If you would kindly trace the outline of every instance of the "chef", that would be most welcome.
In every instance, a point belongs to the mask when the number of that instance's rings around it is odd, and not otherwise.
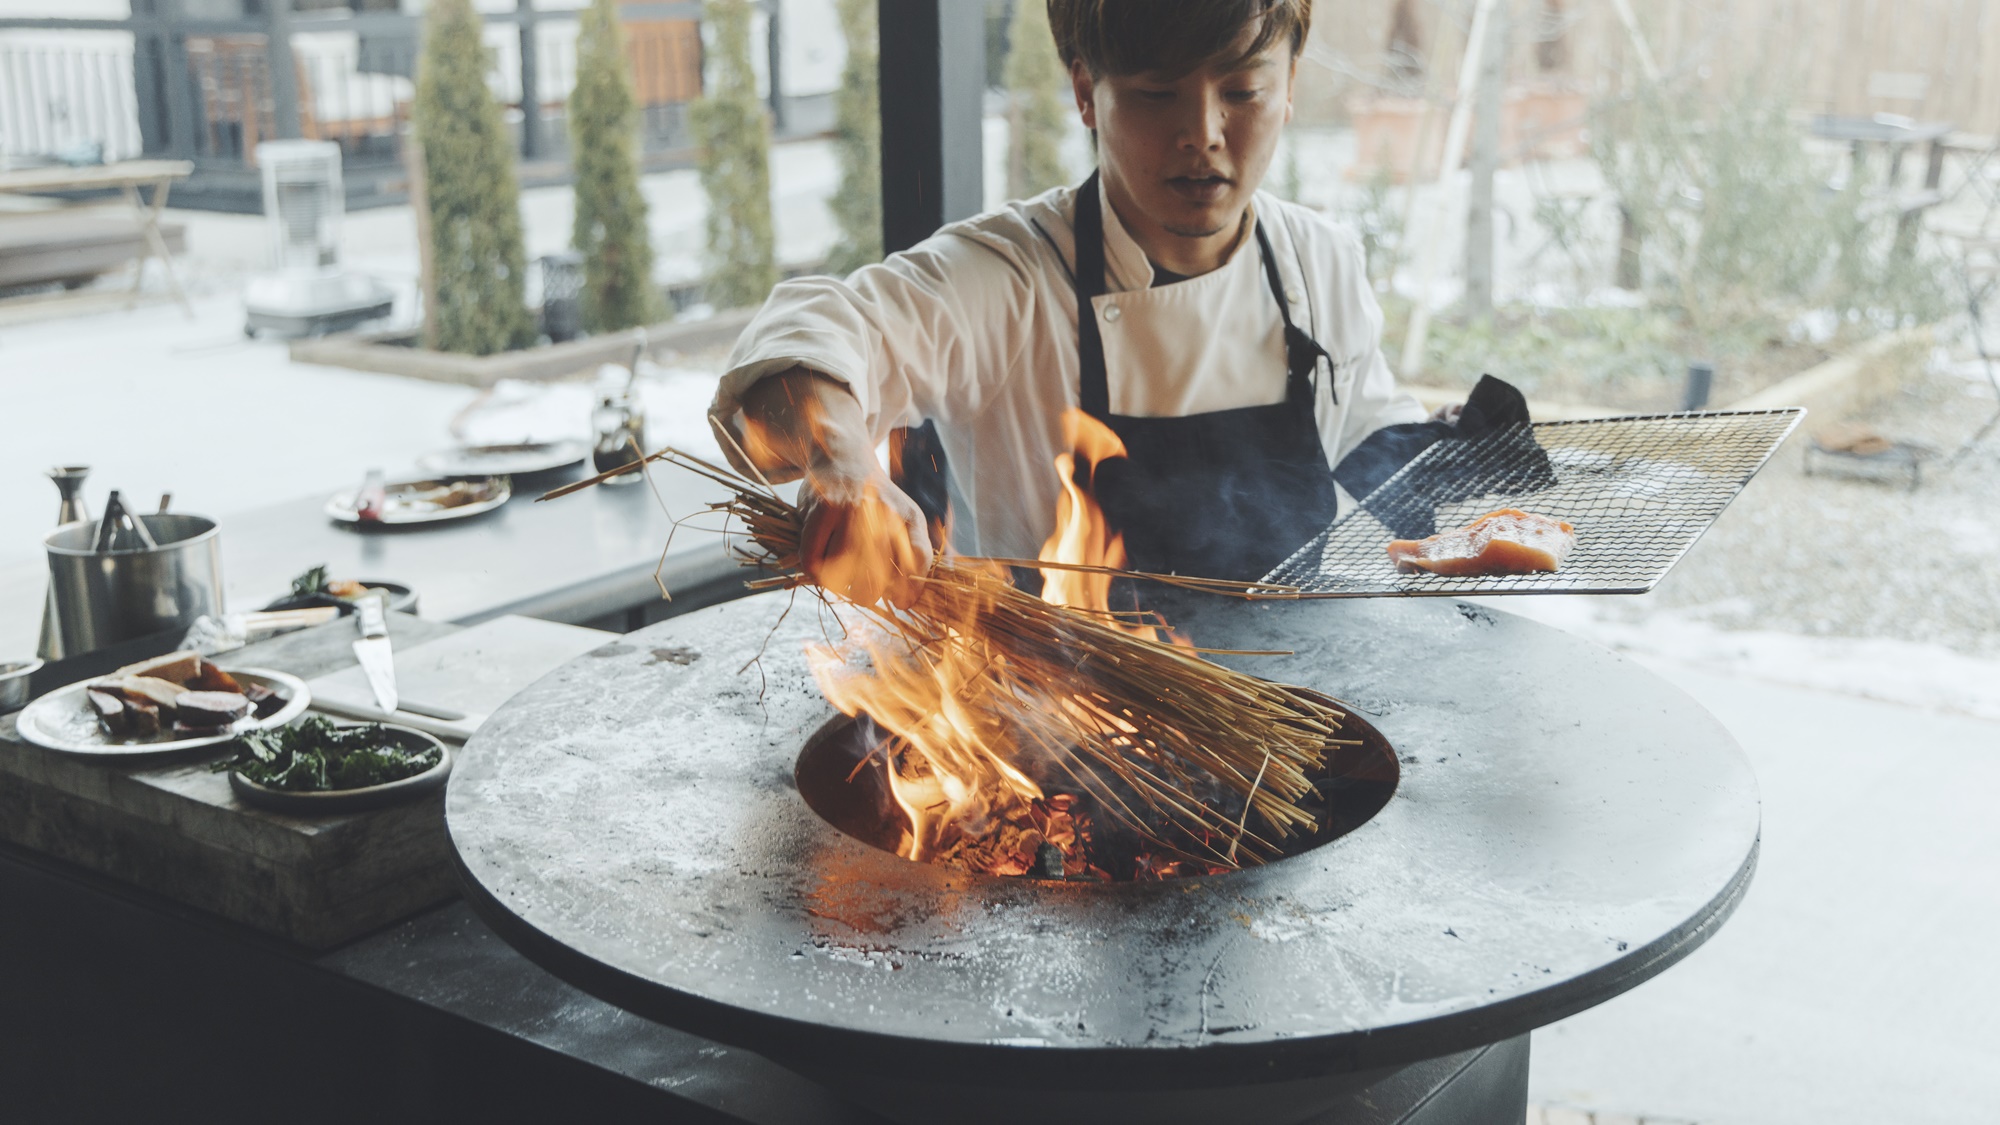
[[[805,479],[806,567],[825,584],[861,601],[909,599],[933,552],[931,522],[875,455],[893,429],[933,419],[948,471],[951,546],[962,554],[1032,559],[1052,529],[1060,488],[1054,458],[1071,449],[1064,416],[1078,408],[1122,438],[1128,458],[1103,464],[1089,483],[1113,528],[1124,535],[1132,569],[1255,580],[1333,521],[1346,491],[1381,478],[1380,457],[1351,455],[1377,432],[1424,422],[1423,408],[1397,387],[1380,349],[1382,319],[1357,238],[1316,213],[1258,190],[1292,110],[1297,63],[1310,26],[1311,0],[1175,0],[1168,19],[1157,0],[1046,0],[1083,123],[1093,132],[1099,169],[1086,180],[944,228],[922,243],[843,279],[810,276],[780,284],[741,337],[710,412],[732,458],[774,480]]]

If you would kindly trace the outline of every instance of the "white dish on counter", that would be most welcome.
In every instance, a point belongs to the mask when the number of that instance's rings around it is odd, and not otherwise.
[[[59,688],[30,703],[17,718],[18,733],[30,743],[61,752],[109,757],[147,755],[223,744],[248,731],[284,726],[303,714],[311,702],[311,692],[304,680],[272,669],[224,669],[241,683],[262,685],[286,697],[282,708],[262,720],[252,714],[215,733],[175,737],[168,730],[150,739],[123,739],[104,734],[84,694],[88,686],[104,677],[95,677]]]
[[[505,504],[511,498],[511,485],[505,477],[491,477],[480,480],[452,481],[433,479],[392,481],[385,484],[385,501],[382,518],[375,523],[391,526],[433,523],[467,518],[491,511]],[[349,524],[363,524],[357,505],[358,492],[341,492],[329,498],[324,508],[325,513],[334,520]],[[427,497],[462,484],[476,490],[476,498],[454,506],[445,506]]]

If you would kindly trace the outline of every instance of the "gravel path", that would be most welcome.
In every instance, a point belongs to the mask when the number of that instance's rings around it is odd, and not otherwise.
[[[1796,435],[1654,594],[1621,610],[1606,606],[1606,618],[1629,614],[1634,621],[1660,608],[1698,615],[1720,628],[1770,630],[1817,636],[1878,637],[1938,644],[1973,657],[2000,658],[2000,430],[1952,466],[1942,459],[1926,464],[1922,487],[1805,473],[1807,435]],[[1914,377],[1870,416],[1845,419],[1871,426],[1886,437],[1926,443],[1948,456],[1997,409],[1992,387],[1954,372],[1933,372]]]

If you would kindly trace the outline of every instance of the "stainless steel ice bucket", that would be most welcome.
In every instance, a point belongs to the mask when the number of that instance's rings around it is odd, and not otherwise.
[[[43,637],[44,659],[66,659],[132,639],[191,625],[199,615],[222,613],[222,582],[217,524],[203,517],[180,514],[137,515],[159,546],[97,553],[91,549],[99,526],[87,520],[65,524],[45,536],[54,624]]]

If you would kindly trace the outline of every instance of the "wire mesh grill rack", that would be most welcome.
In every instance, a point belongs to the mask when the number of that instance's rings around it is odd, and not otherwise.
[[[1272,572],[1265,581],[1297,587],[1308,597],[1435,596],[1548,593],[1643,593],[1652,589],[1711,525],[1802,420],[1804,409],[1690,413],[1524,424],[1472,439],[1438,441]],[[1469,523],[1489,511],[1516,506],[1575,525],[1576,548],[1556,573],[1478,577],[1398,573],[1386,550],[1391,539],[1417,538]]]

